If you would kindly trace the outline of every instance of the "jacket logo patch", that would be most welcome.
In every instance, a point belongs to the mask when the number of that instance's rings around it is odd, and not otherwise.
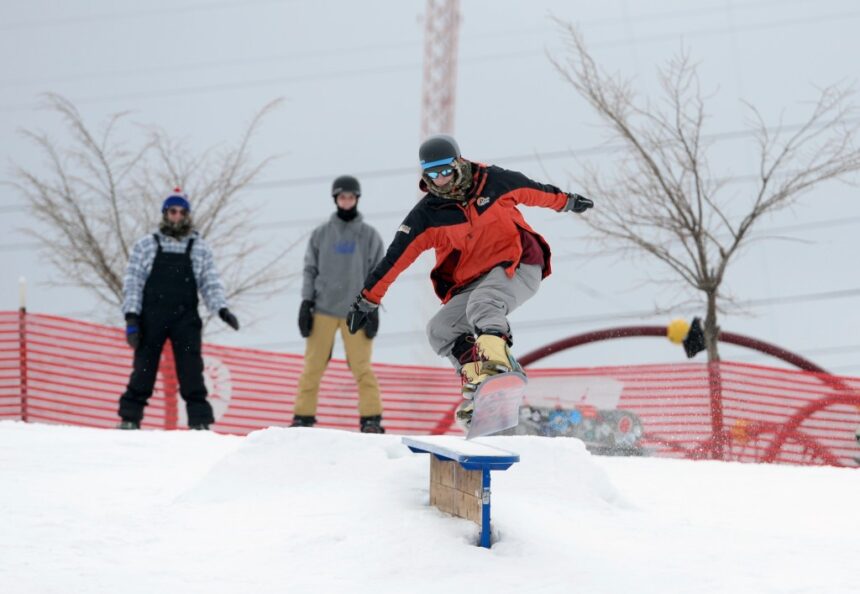
[[[484,196],[483,197],[479,197],[476,202],[478,207],[482,207],[489,203],[491,198]]]
[[[335,252],[339,254],[354,254],[356,247],[356,242],[349,240],[342,240],[335,243]]]
[[[408,235],[411,231],[411,227],[408,226],[404,224],[403,224],[398,228],[398,232],[402,232]]]

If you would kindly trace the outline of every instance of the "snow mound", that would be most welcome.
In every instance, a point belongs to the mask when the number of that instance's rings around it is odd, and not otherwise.
[[[860,482],[855,469],[793,467],[639,458],[616,459],[591,456],[577,439],[526,437],[481,438],[480,442],[518,453],[521,461],[506,471],[492,472],[493,523],[497,540],[492,549],[477,548],[478,526],[428,507],[429,456],[411,453],[395,435],[364,435],[320,429],[271,428],[242,438],[203,432],[118,431],[0,422],[0,585],[13,593],[84,592],[91,594],[335,592],[378,593],[542,592],[732,594],[739,592],[812,594],[857,592],[855,552],[860,548]]]

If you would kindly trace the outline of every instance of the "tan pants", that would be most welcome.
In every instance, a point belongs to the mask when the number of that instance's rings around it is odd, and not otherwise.
[[[331,357],[335,335],[339,329],[343,341],[348,365],[357,382],[359,395],[358,406],[360,416],[373,416],[383,414],[378,383],[371,367],[372,342],[362,330],[353,335],[349,333],[345,319],[315,313],[311,335],[307,338],[303,372],[299,379],[297,396],[294,411],[295,416],[312,416],[316,414],[318,395],[321,379]]]

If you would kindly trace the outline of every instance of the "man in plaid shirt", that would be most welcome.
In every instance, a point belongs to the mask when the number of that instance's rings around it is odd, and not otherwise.
[[[189,429],[209,429],[214,419],[203,377],[202,342],[202,323],[198,311],[198,291],[211,312],[217,312],[220,318],[235,330],[239,329],[238,319],[228,309],[224,288],[219,277],[210,247],[192,227],[190,202],[178,187],[163,203],[161,223],[157,232],[140,239],[133,248],[124,278],[122,309],[125,317],[127,342],[134,350],[134,365],[126,392],[119,398],[120,429],[139,429],[145,406],[152,393],[164,344],[167,339],[171,339],[181,396],[186,401]]]

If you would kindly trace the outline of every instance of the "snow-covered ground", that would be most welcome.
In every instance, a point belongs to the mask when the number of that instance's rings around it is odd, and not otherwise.
[[[243,438],[202,432],[128,432],[4,422],[0,424],[0,593],[171,593],[424,592],[440,594],[487,592],[665,593],[860,593],[860,475],[856,470],[591,456],[579,440],[526,437],[485,438],[480,441],[520,453],[521,462],[505,472],[493,472],[493,519],[499,540],[489,551],[475,546],[478,527],[465,520],[449,517],[428,506],[428,456],[410,453],[395,435],[374,436],[318,429],[266,429]]]

